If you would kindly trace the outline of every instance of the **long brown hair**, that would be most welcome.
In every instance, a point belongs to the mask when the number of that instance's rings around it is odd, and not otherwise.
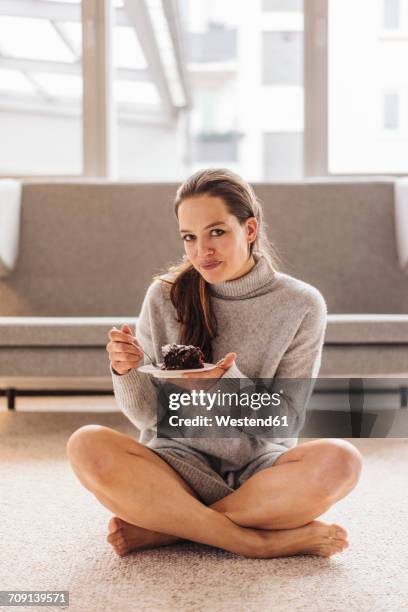
[[[267,237],[262,205],[250,185],[237,175],[226,169],[208,169],[198,171],[181,184],[177,191],[174,203],[174,210],[178,220],[178,209],[183,200],[204,194],[210,196],[222,198],[230,214],[234,215],[242,226],[248,218],[255,217],[258,223],[257,237],[249,246],[249,258],[254,252],[263,255],[272,269],[277,269],[279,258],[275,248]],[[205,357],[205,362],[213,362],[212,339],[217,336],[217,322],[211,306],[209,285],[184,255],[181,260],[168,267],[167,274],[171,274],[172,280],[163,278],[163,272],[153,277],[171,285],[170,298],[177,312],[176,320],[182,325],[178,342],[185,345],[192,345],[200,347]]]

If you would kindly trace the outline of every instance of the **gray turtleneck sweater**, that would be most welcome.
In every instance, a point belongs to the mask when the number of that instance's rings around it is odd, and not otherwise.
[[[308,283],[272,269],[264,256],[254,253],[255,266],[242,278],[210,285],[212,307],[218,323],[218,337],[212,341],[214,363],[230,352],[238,354],[234,364],[220,380],[228,385],[228,379],[241,379],[240,385],[248,379],[316,379],[319,370],[327,319],[326,303],[320,292]],[[189,447],[216,457],[220,460],[221,473],[240,469],[256,458],[270,451],[285,450],[296,445],[297,438],[269,438],[243,435],[233,438],[157,438],[157,382],[152,376],[133,369],[125,375],[117,375],[110,366],[115,397],[120,409],[140,431],[139,441],[151,448],[182,448]],[[137,323],[136,336],[139,342],[158,362],[162,361],[161,346],[178,342],[180,325],[175,319],[175,310],[170,300],[168,285],[156,279],[148,288]],[[288,409],[292,408],[290,398],[286,398]],[[145,356],[144,363],[150,363]]]

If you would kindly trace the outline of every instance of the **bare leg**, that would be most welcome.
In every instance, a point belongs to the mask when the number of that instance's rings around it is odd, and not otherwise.
[[[296,534],[296,529],[273,532],[261,532],[257,529],[243,529],[238,526],[240,518],[238,506],[245,500],[244,511],[257,505],[253,498],[249,504],[249,495],[237,495],[244,487],[209,508],[205,507],[187,491],[188,485],[159,457],[133,440],[114,431],[115,436],[121,436],[121,453],[109,454],[111,468],[115,463],[115,478],[101,479],[101,470],[75,468],[75,445],[78,451],[78,432],[75,432],[69,443],[68,449],[73,467],[84,486],[90,489],[103,504],[118,515],[110,522],[110,527],[118,527],[117,521],[121,521],[118,532],[130,525],[140,525],[137,537],[142,540],[139,547],[148,547],[173,543],[181,538],[209,544],[250,556],[276,556],[311,551],[317,554],[331,554],[345,545],[345,532],[335,535],[336,528],[316,521]],[[105,435],[104,473],[107,473],[106,445],[108,432],[109,442],[108,449],[112,449],[112,431],[107,428],[93,429],[93,451],[97,437],[100,443]],[[263,519],[261,514],[254,520],[248,519],[251,526],[269,529],[268,525],[258,525]],[[92,433],[88,426],[85,440],[82,434],[82,449]],[[223,511],[219,506],[231,498],[234,503],[229,507],[224,505]],[[234,513],[234,519],[225,521],[228,512]],[[265,492],[265,483],[259,482],[257,488]],[[259,550],[259,533],[262,533],[262,551]],[[272,472],[272,467],[253,477]],[[156,479],[160,481],[160,488],[152,486]],[[327,545],[328,538],[334,538],[332,547]],[[140,500],[140,491],[144,484],[144,497]],[[139,464],[129,462],[132,454]],[[133,448],[124,453],[125,443]],[[171,478],[162,478],[165,471]],[[129,482],[136,483],[134,487],[129,486]],[[95,453],[92,467],[95,468]],[[141,483],[142,466],[144,476]],[[252,486],[251,493],[257,492]],[[151,512],[155,508],[153,519]],[[253,544],[257,549],[253,553]],[[322,542],[326,544],[322,549]]]
[[[275,462],[274,466],[257,473],[236,491],[211,505],[211,508],[223,513],[240,526],[254,527],[266,530],[281,530],[280,532],[274,531],[275,540],[284,538],[286,542],[292,545],[308,536],[312,536],[337,532],[336,538],[342,541],[342,548],[347,546],[347,532],[337,525],[335,530],[325,523],[312,520],[322,514],[334,503],[350,492],[357,482],[361,468],[361,456],[352,445],[341,440],[317,440],[302,444],[285,453]],[[176,539],[162,540],[163,536],[137,528],[114,517],[110,520],[108,541],[119,548],[118,554],[140,547],[139,542],[144,547],[160,546],[166,543],[175,543]],[[296,529],[308,525],[307,529]]]
[[[325,512],[335,503],[347,495],[356,486],[361,470],[361,454],[349,443],[342,440],[313,440],[299,445],[282,454],[272,467],[262,470],[251,477],[237,490],[213,504],[211,508],[222,512],[232,520],[240,525],[268,529],[290,529],[307,524]]]
[[[256,531],[240,527],[221,513],[207,507],[187,492],[180,483],[181,477],[177,475],[169,477],[170,467],[152,451],[120,433],[98,426],[86,426],[76,431],[69,439],[67,449],[72,468],[84,486],[93,492],[104,505],[126,522],[140,526],[145,529],[199,542],[248,556],[256,555],[258,540]]]

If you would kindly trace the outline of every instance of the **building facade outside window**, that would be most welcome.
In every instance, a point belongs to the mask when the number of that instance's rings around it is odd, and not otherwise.
[[[385,30],[398,30],[400,26],[400,10],[401,8],[400,4],[400,0],[383,0],[383,26]]]
[[[388,92],[384,94],[383,103],[383,125],[384,129],[389,130],[398,130],[400,126],[399,115],[400,110],[399,103],[399,97],[398,93],[388,93]]]

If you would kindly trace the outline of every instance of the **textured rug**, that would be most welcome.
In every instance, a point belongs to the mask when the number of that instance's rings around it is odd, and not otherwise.
[[[343,553],[328,559],[313,556],[303,556],[266,560],[251,560],[203,545],[186,543],[132,554],[122,558],[116,556],[106,541],[107,523],[112,514],[81,486],[69,466],[65,453],[65,442],[75,429],[89,423],[100,423],[136,437],[136,431],[121,413],[15,412],[0,411],[0,590],[68,590],[70,594],[70,611],[92,612],[163,611],[275,611],[395,611],[408,610],[408,439],[351,439],[363,454],[366,462],[358,488],[320,518],[343,525],[349,532],[350,547]],[[42,608],[23,606],[20,610],[61,609],[57,607]]]

